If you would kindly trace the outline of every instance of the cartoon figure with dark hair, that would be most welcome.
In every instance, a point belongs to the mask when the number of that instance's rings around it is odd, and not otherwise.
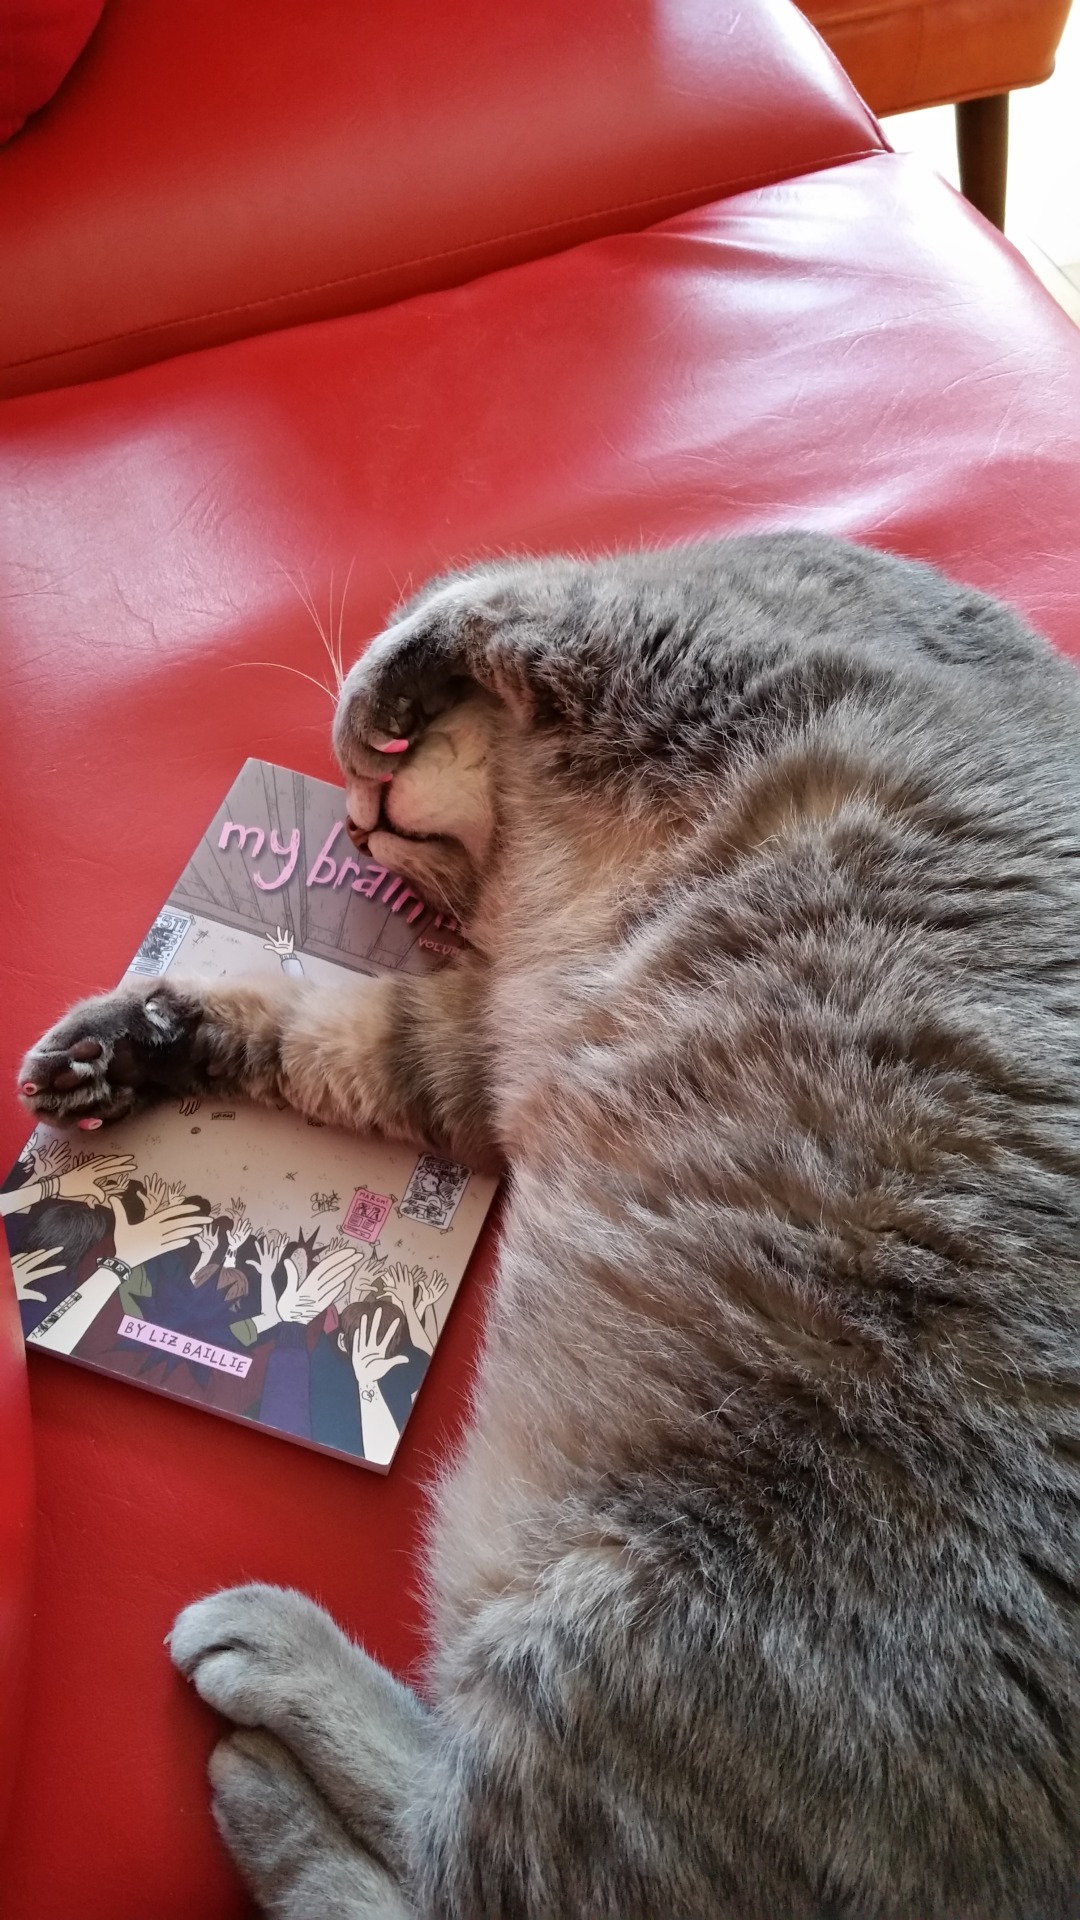
[[[113,1253],[103,1255],[92,1273],[40,1321],[27,1337],[31,1344],[70,1355],[101,1313],[135,1271],[162,1254],[187,1245],[195,1238],[204,1210],[199,1202],[173,1201],[146,1212],[141,1220],[131,1221],[120,1197],[113,1194],[108,1201],[112,1217]]]

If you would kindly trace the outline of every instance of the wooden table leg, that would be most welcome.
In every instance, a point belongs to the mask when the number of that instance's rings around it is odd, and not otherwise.
[[[962,192],[977,209],[1000,230],[1004,230],[1007,174],[1009,94],[1003,94],[959,102],[956,106],[957,149]]]

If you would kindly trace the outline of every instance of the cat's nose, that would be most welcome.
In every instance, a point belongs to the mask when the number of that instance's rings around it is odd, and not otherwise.
[[[356,842],[362,842],[378,822],[384,782],[347,778],[345,787],[348,834]],[[392,776],[389,771],[385,779],[389,780]]]

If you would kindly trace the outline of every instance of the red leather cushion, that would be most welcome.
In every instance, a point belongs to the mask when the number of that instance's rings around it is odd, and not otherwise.
[[[1063,646],[1080,655],[1080,337],[1012,251],[918,164],[883,155],[737,197],[644,234],[617,237],[400,307],[258,339],[67,393],[42,395],[0,408],[1,548],[13,589],[0,600],[9,720],[0,772],[11,902],[0,959],[6,1075],[22,1047],[70,996],[114,979],[238,765],[250,752],[326,773],[329,699],[265,661],[323,672],[323,650],[291,582],[306,583],[325,618],[352,565],[344,644],[353,653],[411,581],[485,550],[611,547],[794,522],[835,530],[941,563],[957,576],[1006,596]],[[395,1466],[386,1481],[36,1355],[32,1380],[40,1490],[40,1544],[31,1707],[5,1861],[6,1920],[226,1920],[245,1906],[210,1827],[202,1765],[216,1727],[168,1665],[161,1643],[175,1609],[208,1586],[260,1575],[317,1592],[377,1652],[404,1668],[420,1650],[414,1562],[425,1474],[458,1429],[485,1278],[467,1283]],[[13,1154],[23,1126],[7,1102],[0,1149]]]
[[[52,98],[83,49],[100,16],[105,0],[5,0],[0,26],[0,144],[10,138],[32,114]]]
[[[492,0],[326,0],[300,8],[291,0],[114,0],[64,97],[0,157],[0,250],[7,292],[0,306],[0,393],[20,393],[98,377],[180,352],[317,317],[357,311],[557,249],[592,234],[634,228],[723,193],[861,153],[880,143],[879,133],[814,33],[784,0],[534,0],[523,6]]]
[[[803,0],[802,8],[840,60],[858,90],[878,114],[888,114],[1007,91],[1041,82],[1053,72],[1054,56],[1069,12],[1070,0],[872,0]]]

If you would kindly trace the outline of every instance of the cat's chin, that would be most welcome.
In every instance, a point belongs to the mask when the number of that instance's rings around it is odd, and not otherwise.
[[[389,801],[394,788],[388,783],[379,790],[376,815],[370,826],[355,818],[351,805],[354,782],[349,782],[350,809],[345,820],[346,834],[356,850],[412,883],[430,903],[462,920],[470,909],[475,898],[476,876],[471,860],[459,841],[448,834],[414,829],[395,820]]]
[[[366,849],[370,858],[388,870],[402,875],[429,904],[461,921],[466,921],[473,911],[477,888],[477,875],[464,848],[454,840],[435,836],[409,837],[379,828],[367,836]]]

